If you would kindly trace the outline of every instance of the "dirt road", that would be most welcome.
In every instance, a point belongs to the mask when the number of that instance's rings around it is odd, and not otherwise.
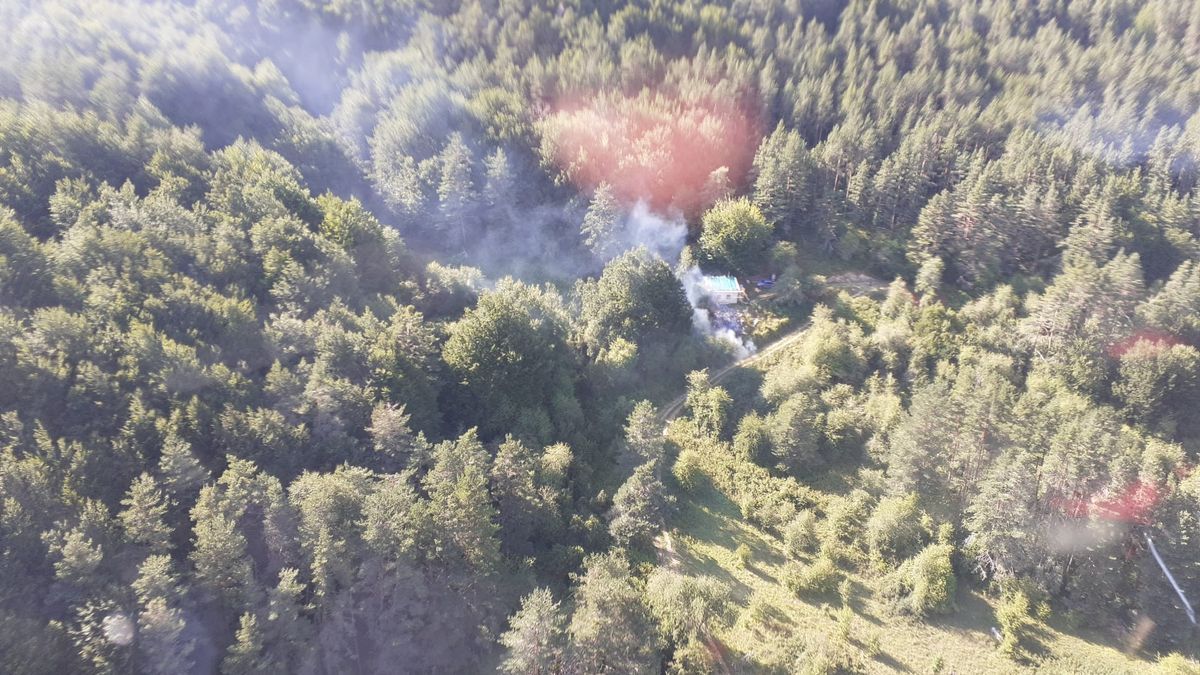
[[[729,364],[710,374],[709,380],[713,384],[718,384],[730,373],[737,368],[746,366],[775,353],[787,347],[797,341],[804,333],[810,325],[810,321],[806,321],[792,331],[763,349],[747,357]],[[665,424],[679,415],[686,401],[686,392],[664,406],[659,415],[660,420]]]

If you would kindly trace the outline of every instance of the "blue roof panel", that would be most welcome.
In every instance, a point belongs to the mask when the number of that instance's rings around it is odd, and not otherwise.
[[[734,277],[728,276],[705,276],[705,284],[710,290],[721,292],[736,292],[740,289],[738,283]]]

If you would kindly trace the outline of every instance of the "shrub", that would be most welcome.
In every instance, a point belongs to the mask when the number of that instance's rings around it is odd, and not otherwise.
[[[752,412],[742,418],[733,440],[733,447],[737,458],[763,466],[773,462],[773,458],[771,454],[771,441],[765,421],[759,414]]]
[[[672,468],[672,474],[681,488],[689,492],[693,491],[699,486],[704,474],[701,464],[702,460],[698,453],[689,449],[680,452]]]
[[[900,610],[919,616],[947,613],[953,611],[957,583],[951,559],[954,547],[943,544],[933,544],[925,548],[916,556],[904,562],[892,577],[890,587],[885,594],[892,596]]]
[[[740,567],[745,567],[750,563],[752,556],[752,552],[749,546],[743,543],[738,545],[734,553],[737,564]]]
[[[853,583],[851,579],[847,577],[842,579],[838,586],[838,595],[844,607],[848,607],[853,596]]]
[[[867,665],[863,656],[863,652],[848,640],[840,639],[835,635],[812,636],[807,640],[802,652],[787,671],[801,675],[814,675],[862,673],[867,671]]]
[[[921,615],[937,613],[946,613],[954,610],[957,585],[951,558],[954,547],[944,544],[935,544],[924,549],[915,557],[905,564],[909,566],[908,577],[912,588],[909,604],[913,613]]]
[[[1160,658],[1156,665],[1156,672],[1162,675],[1200,675],[1200,663],[1192,659],[1190,659],[1178,653],[1172,653]]]
[[[874,658],[879,656],[882,652],[881,636],[878,630],[872,630],[863,641],[863,652],[869,657]]]
[[[844,606],[836,611],[834,615],[836,622],[836,635],[840,641],[850,642],[853,632],[855,621],[855,614],[851,608]]]
[[[1001,643],[1000,648],[1003,653],[1012,658],[1020,657],[1022,642],[1028,638],[1033,621],[1030,614],[1031,606],[1030,600],[1023,590],[1010,593],[1003,597],[996,608],[996,618],[1000,628],[1001,636]]]
[[[817,528],[817,516],[812,510],[803,510],[785,526],[783,531],[785,548],[789,556],[797,558],[808,552],[812,551],[818,545]]]
[[[650,576],[647,582],[646,599],[652,614],[664,635],[677,645],[682,645],[725,627],[735,617],[730,600],[730,589],[723,583],[709,576],[690,576],[659,567]]]
[[[902,497],[890,497],[882,499],[877,505],[866,524],[866,539],[869,550],[873,558],[892,563],[908,557],[920,546],[922,537],[921,516],[917,503],[918,499],[914,492]]]
[[[793,592],[797,594],[809,594],[816,595],[831,594],[835,592],[842,577],[841,573],[833,561],[827,557],[821,556],[810,565],[804,566],[797,563],[789,563],[785,568],[784,574],[786,586]]]
[[[767,469],[735,457],[729,444],[697,435],[695,426],[684,420],[672,423],[668,428],[668,438],[681,447],[680,458],[687,457],[684,467],[675,469],[676,476],[694,483],[697,479],[696,473],[703,474],[719,492],[741,507],[743,515],[749,522],[778,532],[794,518],[799,509],[813,506],[819,503],[820,495],[811,489],[801,485],[793,478],[779,478],[771,475]]]
[[[870,512],[871,495],[861,490],[856,490],[847,496],[833,500],[826,509],[827,516],[820,529],[821,549],[822,555],[844,561],[855,561],[860,546],[862,530]]]

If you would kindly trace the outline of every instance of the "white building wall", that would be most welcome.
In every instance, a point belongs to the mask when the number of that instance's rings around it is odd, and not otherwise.
[[[715,291],[710,294],[710,297],[716,302],[722,304],[736,304],[739,300],[739,293],[735,291]]]

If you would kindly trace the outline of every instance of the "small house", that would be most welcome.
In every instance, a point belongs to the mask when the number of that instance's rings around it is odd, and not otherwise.
[[[711,276],[705,275],[702,280],[702,287],[706,296],[715,303],[724,305],[737,304],[745,292],[737,279],[731,276]]]

